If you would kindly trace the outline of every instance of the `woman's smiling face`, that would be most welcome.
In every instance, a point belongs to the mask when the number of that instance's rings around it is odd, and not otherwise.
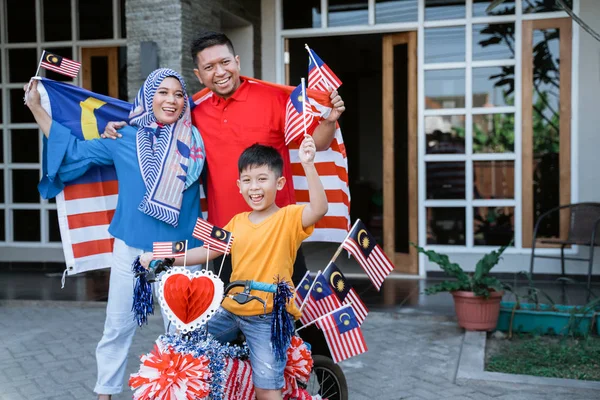
[[[153,98],[153,112],[158,122],[167,125],[173,124],[179,119],[184,107],[184,94],[181,83],[175,77],[166,77],[159,86]]]

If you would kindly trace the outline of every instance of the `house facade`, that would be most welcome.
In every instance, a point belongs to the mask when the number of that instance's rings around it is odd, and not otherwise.
[[[201,88],[193,74],[189,43],[200,29],[224,30],[233,40],[244,75],[296,86],[307,73],[307,43],[344,81],[340,91],[348,107],[340,122],[348,156],[353,219],[361,218],[402,273],[421,277],[438,268],[417,255],[408,242],[446,252],[468,269],[486,252],[511,242],[497,272],[515,272],[528,269],[535,223],[541,214],[559,204],[600,201],[598,181],[600,137],[595,131],[600,122],[594,95],[600,91],[600,44],[550,0],[512,0],[487,13],[490,1],[468,0],[230,0],[182,0],[157,2],[149,0],[56,1],[51,9],[41,0],[1,0],[0,62],[2,69],[0,88],[0,262],[62,261],[55,202],[40,199],[35,187],[40,176],[41,136],[22,100],[22,87],[33,73],[43,49],[83,62],[82,72],[72,83],[115,97],[132,99],[148,71],[158,66],[181,70],[193,92]],[[572,0],[573,11],[600,32],[600,3],[594,0]],[[540,227],[539,237],[558,238],[566,236],[569,223],[567,214],[558,214]],[[538,258],[535,272],[560,273],[560,261]],[[587,256],[588,249],[575,246],[564,250],[570,256]],[[586,273],[586,263],[567,263],[568,272]],[[540,254],[560,255],[558,247],[543,247]],[[61,81],[67,78],[43,70],[41,74]]]

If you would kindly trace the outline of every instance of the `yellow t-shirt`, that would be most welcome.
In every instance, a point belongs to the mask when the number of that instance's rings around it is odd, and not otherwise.
[[[302,225],[302,213],[305,205],[289,205],[282,208],[258,224],[252,223],[249,219],[250,212],[239,213],[223,228],[233,233],[234,238],[231,250],[232,264],[232,273],[230,281],[241,280],[251,280],[267,283],[275,283],[278,277],[291,283],[292,274],[297,251],[303,240],[309,237],[314,229],[314,225],[304,229]],[[261,303],[255,300],[243,305],[227,297],[222,301],[222,306],[233,314],[244,316],[250,316],[264,314],[264,309]],[[251,294],[262,298],[267,301],[267,312],[271,312],[273,305],[273,294],[253,290]],[[292,300],[286,309],[296,318],[300,317],[299,311],[294,305]],[[242,288],[236,288],[231,290],[229,294],[234,294],[240,292]]]

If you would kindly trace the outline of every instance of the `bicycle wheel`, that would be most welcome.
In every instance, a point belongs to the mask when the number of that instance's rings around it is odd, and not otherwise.
[[[329,358],[321,355],[313,355],[313,368],[306,389],[312,396],[319,395],[324,399],[331,400],[348,400],[348,391],[346,379],[341,368]]]

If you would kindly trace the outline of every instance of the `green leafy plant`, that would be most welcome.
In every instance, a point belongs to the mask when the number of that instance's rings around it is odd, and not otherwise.
[[[428,257],[429,261],[436,263],[449,276],[457,280],[452,280],[444,281],[425,290],[425,293],[429,295],[442,292],[465,291],[473,292],[477,296],[489,297],[491,291],[502,291],[504,287],[503,283],[497,278],[490,275],[490,271],[499,261],[503,252],[512,242],[496,250],[491,252],[482,257],[477,263],[474,272],[466,272],[456,263],[452,263],[447,255],[438,253],[432,250],[428,250],[411,243],[418,251]]]

